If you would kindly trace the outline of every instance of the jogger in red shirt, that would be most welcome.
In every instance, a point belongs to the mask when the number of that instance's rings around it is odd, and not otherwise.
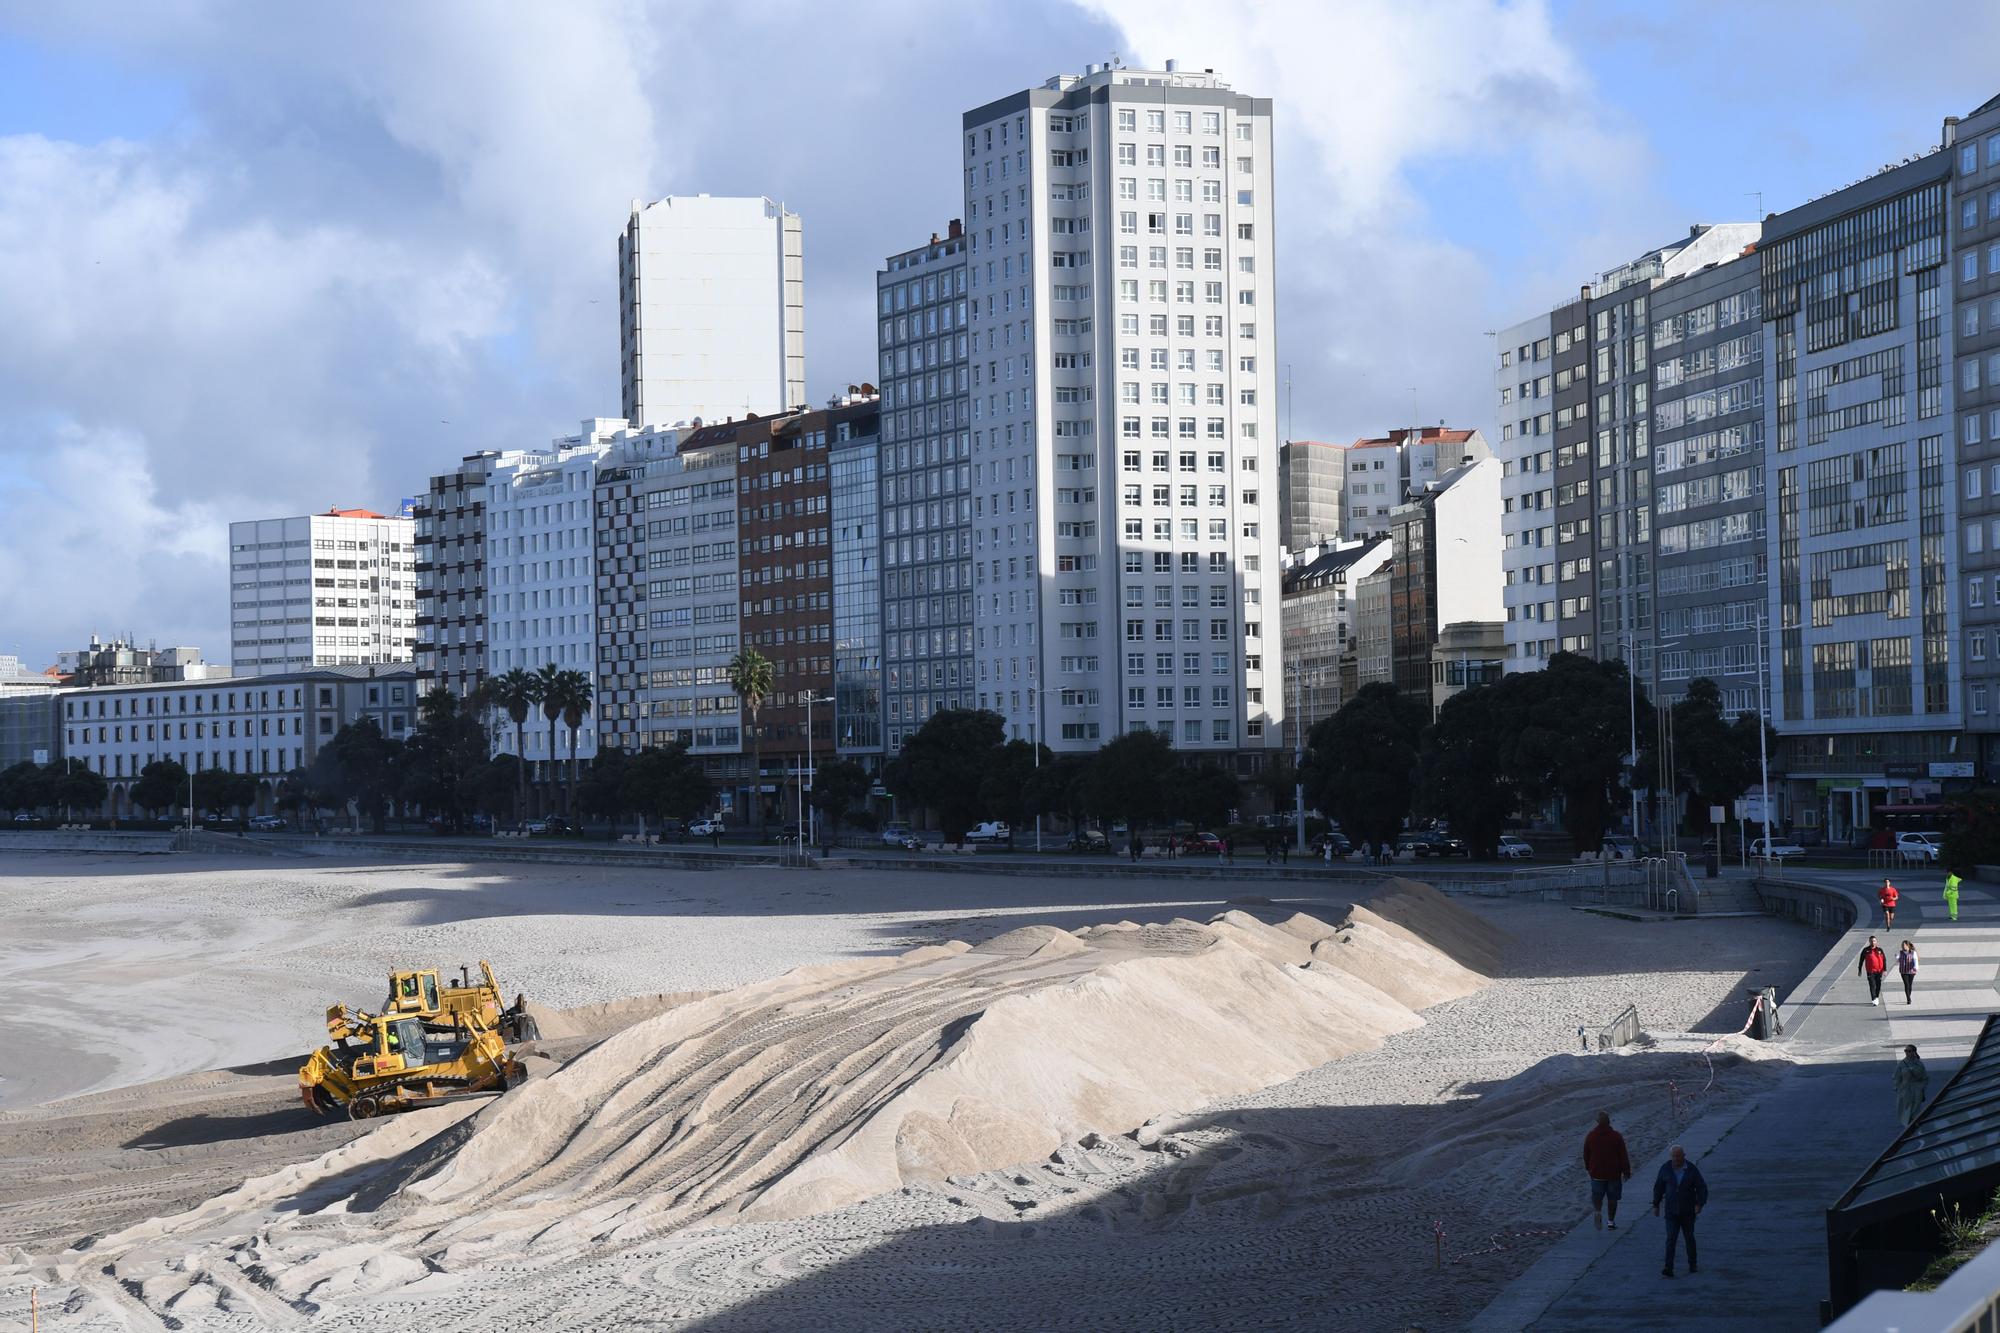
[[[1892,929],[1899,893],[1891,881],[1885,878],[1882,888],[1878,891],[1878,898],[1884,914],[1885,922],[1885,929]]]

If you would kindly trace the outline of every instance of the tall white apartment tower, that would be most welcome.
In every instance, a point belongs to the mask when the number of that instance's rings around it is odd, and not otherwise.
[[[1123,732],[1154,728],[1188,753],[1256,751],[1281,743],[1280,590],[1270,101],[1237,94],[1211,72],[1183,72],[1172,62],[1158,71],[1092,65],[965,113],[963,168],[969,269],[975,650],[980,704],[1004,716],[1010,736],[1042,740],[1057,750],[1090,750]]]
[[[776,414],[805,403],[801,218],[768,198],[722,198],[698,195],[664,198],[650,204],[635,200],[619,248],[623,415],[634,426]]]
[[[415,522],[411,517],[390,516],[363,509],[334,508],[322,514],[230,524],[231,661],[237,675],[266,675],[318,667],[411,661],[416,638]]]

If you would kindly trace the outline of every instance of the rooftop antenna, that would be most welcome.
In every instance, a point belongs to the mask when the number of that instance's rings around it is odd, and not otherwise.
[[[1288,361],[1286,369],[1285,385],[1286,395],[1286,420],[1283,432],[1284,439],[1288,441],[1292,439],[1293,421],[1293,392],[1292,369],[1291,365]]]
[[[1764,209],[1763,191],[1757,191],[1747,192],[1747,197],[1754,197],[1757,204],[1756,219],[1760,221],[1766,216]]]

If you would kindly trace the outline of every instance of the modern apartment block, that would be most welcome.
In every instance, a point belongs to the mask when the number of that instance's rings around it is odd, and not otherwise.
[[[1440,427],[1396,428],[1384,436],[1357,440],[1342,451],[1344,520],[1342,534],[1352,540],[1387,535],[1391,529],[1391,517],[1396,507],[1419,495],[1448,470],[1492,456],[1490,448],[1480,431]]]
[[[387,516],[366,509],[333,509],[322,514],[230,524],[231,663],[237,675],[263,675],[326,666],[411,661],[416,639],[415,523],[411,518]]]
[[[1603,274],[1593,286],[1589,303],[1590,361],[1589,404],[1592,543],[1577,542],[1579,558],[1594,546],[1594,574],[1589,591],[1595,615],[1590,648],[1578,647],[1604,660],[1623,659],[1644,679],[1651,679],[1656,632],[1653,588],[1654,508],[1652,301],[1654,291],[1663,283],[1739,257],[1758,240],[1760,223],[1727,223],[1691,226],[1688,234]],[[1578,605],[1577,622],[1589,626],[1593,619]],[[1691,412],[1703,401],[1698,397],[1682,405]],[[1756,394],[1746,383],[1739,391],[1749,399]],[[1558,458],[1558,492],[1563,462]],[[1672,418],[1662,411],[1660,424]]]
[[[490,451],[464,457],[457,469],[432,477],[414,512],[415,526],[417,599],[415,663],[426,688],[442,684],[463,699],[489,677],[487,602],[486,487],[502,455]]]
[[[1869,822],[1870,807],[1938,765],[1962,763],[1963,673],[1952,648],[1959,637],[1954,541],[1958,517],[1954,480],[1949,206],[1955,152],[1941,149],[1767,220],[1760,252],[1765,396],[1773,409],[1764,511],[1776,555],[1768,590],[1774,666],[1772,706],[1794,819],[1835,839]],[[1960,534],[1968,548],[1981,541],[1976,528]]]
[[[839,650],[850,663],[840,669],[842,698],[853,696],[852,710],[863,709],[869,638],[878,643],[880,695],[873,741],[841,732],[842,751],[894,753],[935,711],[972,706],[975,695],[970,305],[967,238],[960,220],[951,221],[944,236],[887,259],[877,278],[881,402],[879,624],[849,623],[856,648]],[[845,458],[838,466],[849,473],[868,469],[860,458]],[[863,615],[854,597],[842,597],[844,615]],[[849,504],[848,526],[861,522],[859,497]],[[856,556],[847,558],[849,580],[862,576]]]
[[[1966,720],[1989,781],[2000,771],[2000,98],[1995,98],[1955,123],[1947,121],[1947,150],[1955,157],[1951,194],[1951,282],[1956,311],[1953,338],[1957,490],[1961,516],[1958,544],[1963,580],[1964,649],[1961,657],[1966,683]]]
[[[1571,351],[1574,340],[1570,320],[1582,318],[1580,308],[1542,316],[1499,332],[1495,388],[1503,420],[1500,429],[1503,611],[1505,626],[1505,671],[1533,669],[1557,650],[1556,531],[1554,517],[1554,395],[1556,324],[1560,318],[1565,364],[1561,372],[1567,392],[1584,357]],[[1570,427],[1570,404],[1564,403],[1564,426]]]
[[[1358,582],[1383,567],[1391,555],[1391,542],[1383,537],[1371,541],[1333,542],[1291,553],[1283,578],[1283,626],[1288,714],[1284,744],[1296,750],[1315,724],[1337,711],[1346,698],[1341,672],[1341,658],[1355,652],[1353,617]]]
[[[1184,750],[1243,755],[1247,768],[1280,742],[1279,593],[1270,101],[1234,92],[1211,72],[1182,72],[1171,62],[1160,72],[1094,65],[966,112],[962,122],[969,307],[977,703],[1002,715],[1012,736],[1088,751],[1126,730],[1154,728]]]
[[[1279,450],[1279,504],[1281,545],[1288,551],[1301,551],[1324,543],[1342,541],[1345,531],[1346,446],[1321,441],[1295,440],[1282,443]]]
[[[1355,690],[1377,683],[1394,683],[1391,605],[1394,575],[1393,566],[1386,562],[1372,572],[1354,580],[1353,625]]]
[[[780,412],[801,405],[805,399],[803,310],[802,227],[800,217],[767,198],[727,198],[700,195],[663,198],[650,204],[635,200],[619,246],[619,269],[623,414],[633,426],[666,425]]]
[[[740,810],[738,784],[748,781],[748,764],[740,758],[744,734],[738,699],[727,679],[727,664],[739,649],[738,432],[744,422],[695,429],[664,448],[659,437],[603,460],[596,477],[598,727],[602,744],[630,751],[678,742],[697,756],[721,789],[724,810]]]
[[[1391,514],[1392,555],[1386,567],[1389,581],[1390,678],[1401,691],[1430,704],[1433,693],[1433,654],[1443,626],[1465,622],[1501,623],[1504,613],[1502,573],[1491,557],[1501,546],[1500,462],[1489,457],[1446,472]]]
[[[1669,281],[1651,293],[1651,347],[1653,382],[1651,461],[1655,538],[1653,581],[1656,651],[1646,685],[1656,703],[1672,704],[1684,696],[1690,679],[1707,678],[1721,687],[1725,715],[1755,714],[1758,704],[1758,652],[1756,639],[1763,616],[1768,568],[1764,527],[1766,438],[1764,429],[1763,340],[1759,258],[1753,253]]]
[[[181,681],[63,690],[58,699],[61,756],[81,761],[110,781],[107,810],[121,816],[138,813],[130,801],[130,785],[154,760],[173,760],[191,772],[214,768],[254,775],[263,782],[257,808],[269,811],[279,780],[290,771],[311,764],[320,746],[331,740],[343,725],[371,717],[385,736],[400,740],[414,728],[419,684],[413,667],[342,666],[219,681]]]

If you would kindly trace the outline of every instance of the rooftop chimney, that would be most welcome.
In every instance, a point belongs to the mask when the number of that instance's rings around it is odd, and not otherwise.
[[[1166,72],[1171,73],[1177,72],[1178,66],[1177,60],[1169,58],[1165,63],[1165,68]]]

